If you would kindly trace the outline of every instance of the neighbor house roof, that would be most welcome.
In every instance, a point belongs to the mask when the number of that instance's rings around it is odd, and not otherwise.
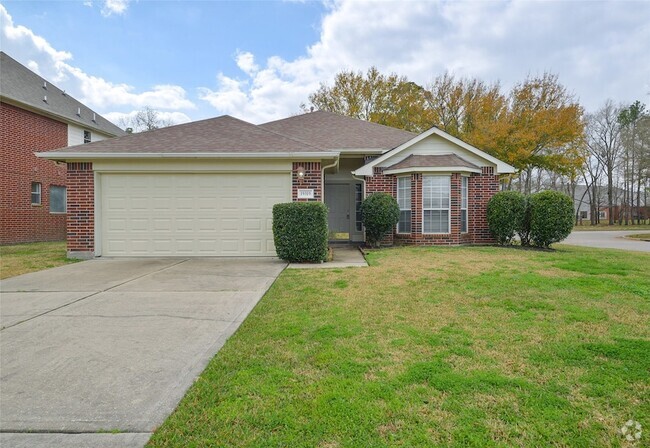
[[[125,135],[124,131],[106,119],[15,60],[3,52],[0,52],[0,97],[4,102],[13,103],[44,114],[73,123],[90,130],[95,130],[110,136],[116,136]]]
[[[413,168],[466,168],[471,170],[480,172],[480,167],[465,160],[457,155],[453,154],[429,155],[419,155],[411,154],[403,160],[385,169],[385,172],[394,171],[406,171]]]
[[[324,149],[309,145],[303,142],[266,130],[256,125],[225,115],[219,117],[132,134],[123,137],[95,142],[56,150],[48,152],[48,158],[85,155],[96,156],[104,154],[116,157],[123,155],[170,155],[185,156],[201,154],[209,155],[224,154],[241,154],[246,153],[262,155],[276,153],[296,154],[313,153],[320,156],[328,152]]]
[[[262,124],[259,127],[298,139],[309,144],[330,150],[373,150],[383,152],[396,147],[414,138],[418,134],[326,111],[316,111]]]

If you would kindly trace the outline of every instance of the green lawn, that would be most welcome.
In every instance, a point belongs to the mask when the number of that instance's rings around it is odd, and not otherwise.
[[[155,433],[148,446],[207,447],[376,447],[485,446],[557,447],[650,446],[650,254],[559,246],[557,251],[544,252],[492,247],[460,248],[402,248],[370,253],[371,268],[324,270],[286,270],[236,333],[211,362],[172,415]],[[629,445],[618,431],[631,418],[645,426],[642,441]]]
[[[32,243],[4,246],[0,246],[0,279],[8,278],[18,275],[50,268],[74,262],[79,260],[68,259],[66,255],[66,242],[45,242],[43,243]]]

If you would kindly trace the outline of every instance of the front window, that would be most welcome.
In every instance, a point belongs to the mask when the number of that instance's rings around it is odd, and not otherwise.
[[[450,223],[450,176],[424,175],[423,180],[422,194],[423,200],[423,233],[449,233]]]
[[[66,213],[66,198],[67,194],[66,187],[62,186],[50,186],[50,201],[49,199],[50,207],[50,213]]]
[[[87,130],[85,130],[83,131],[84,139],[84,144],[86,143],[90,143],[91,141],[91,132]]]
[[[41,205],[41,183],[37,182],[32,182],[31,185],[31,204],[34,205]]]
[[[400,210],[400,215],[398,225],[398,233],[411,233],[411,177],[398,177],[397,194],[397,199]]]
[[[468,177],[463,176],[461,179],[461,232],[464,233],[468,232]]]

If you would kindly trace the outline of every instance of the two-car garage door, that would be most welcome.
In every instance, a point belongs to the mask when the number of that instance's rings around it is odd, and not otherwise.
[[[291,178],[289,173],[228,174],[150,173],[125,174],[109,173],[100,175],[100,217],[101,253],[105,256],[275,256],[272,228],[272,208],[275,203],[291,201]]]

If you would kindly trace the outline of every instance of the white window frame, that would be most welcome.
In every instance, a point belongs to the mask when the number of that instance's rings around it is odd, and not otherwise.
[[[407,176],[401,176],[397,178],[397,200],[400,210],[400,217],[403,211],[404,212],[408,211],[411,215],[411,219],[409,220],[409,224],[410,228],[409,231],[403,231],[400,226],[401,222],[398,222],[397,227],[397,234],[411,234],[413,229],[412,208],[411,196],[412,192],[412,180],[410,175]],[[406,188],[400,188],[400,181],[408,181],[408,196],[403,198],[399,191],[406,190]],[[408,200],[408,208],[402,208],[401,201],[403,199]]]
[[[451,234],[451,175],[423,175],[422,178],[422,186],[421,184],[422,192],[421,194],[422,198],[422,234],[435,235],[447,235]],[[448,198],[448,202],[449,206],[446,208],[425,208],[425,178],[447,178]],[[448,224],[447,232],[425,232],[425,211],[442,211],[447,210],[448,219],[447,226]]]
[[[460,221],[461,233],[468,233],[469,225],[468,202],[469,194],[468,196],[469,188],[469,177],[465,176],[461,176],[461,193],[460,216]],[[463,221],[462,216],[465,211],[465,229],[462,228]]]
[[[42,184],[39,182],[31,182],[30,191],[30,201],[32,206],[41,206],[42,204]],[[33,198],[36,193],[38,196],[38,202],[34,202]],[[35,187],[37,187],[35,192]]]
[[[49,201],[50,205],[50,214],[66,214],[67,212],[67,188],[66,186],[56,185],[50,185],[49,189],[50,191]],[[62,188],[63,190],[63,211],[53,211],[52,208],[52,189],[55,188]]]
[[[83,132],[83,142],[84,144],[93,142],[92,141],[92,132],[89,130],[84,129]]]

